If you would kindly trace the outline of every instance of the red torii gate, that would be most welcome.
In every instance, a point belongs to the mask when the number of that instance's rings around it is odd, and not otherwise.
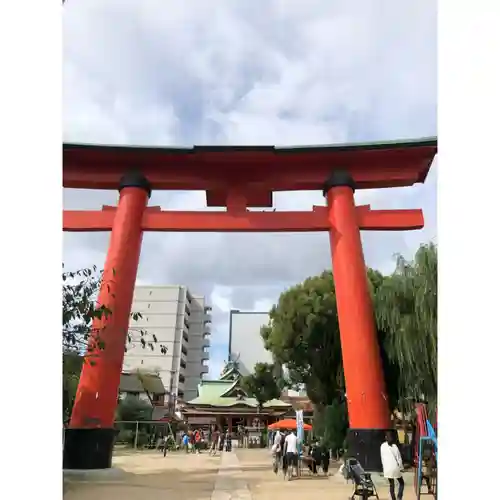
[[[93,328],[105,344],[105,349],[93,353],[93,364],[84,364],[70,423],[65,436],[64,467],[71,469],[110,468],[115,433],[113,426],[125,346],[142,241],[143,231],[281,232],[329,231],[342,349],[350,428],[348,436],[349,453],[357,458],[367,470],[380,469],[379,447],[390,424],[388,404],[359,230],[410,230],[423,228],[424,222],[421,210],[371,210],[369,206],[354,206],[354,189],[401,187],[424,182],[437,150],[437,139],[432,138],[414,141],[313,147],[278,148],[273,146],[196,146],[192,148],[154,148],[63,144],[63,187],[93,189],[117,189],[120,193],[118,207],[105,206],[99,211],[63,211],[63,231],[111,231],[111,239],[104,268],[103,285],[98,301],[113,311],[110,316],[94,323]],[[152,189],[171,190],[205,190],[208,207],[228,207],[225,212],[164,211],[159,207],[146,207]],[[327,207],[313,207],[312,211],[258,212],[247,209],[272,207],[272,193],[276,191],[314,190],[323,189],[327,202]]]

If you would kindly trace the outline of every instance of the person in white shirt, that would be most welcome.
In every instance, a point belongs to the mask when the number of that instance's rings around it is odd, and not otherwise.
[[[288,475],[289,480],[293,474],[293,466],[296,470],[296,474],[298,477],[298,458],[297,437],[294,431],[292,431],[285,437],[284,452],[285,454],[284,459],[284,463],[286,463],[286,469],[291,468],[290,470],[291,474]]]
[[[281,439],[281,433],[278,429],[274,435],[273,446],[275,449],[277,451],[279,447]]]
[[[282,435],[280,431],[279,430],[275,433],[272,447],[273,463],[273,470],[276,474],[278,472],[279,464],[281,461],[282,454],[281,443]]]
[[[404,468],[401,455],[398,447],[395,443],[393,432],[386,432],[386,441],[381,446],[380,451],[384,477],[388,479],[391,498],[391,500],[403,500],[404,482],[402,475]],[[398,480],[398,496],[395,495],[395,480]]]

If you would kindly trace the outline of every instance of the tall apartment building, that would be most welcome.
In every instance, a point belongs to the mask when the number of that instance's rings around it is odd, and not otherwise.
[[[204,296],[193,296],[187,288],[182,286],[169,285],[167,286],[139,286],[135,288],[132,309],[133,313],[141,313],[142,317],[136,320],[131,319],[130,327],[131,342],[124,359],[123,372],[130,372],[139,368],[148,371],[158,372],[167,391],[166,403],[174,404],[177,399],[188,401],[197,397],[197,387],[203,377],[208,371],[210,337],[211,307],[207,306]],[[153,350],[147,345],[156,336],[157,342]],[[160,352],[160,343],[168,348],[166,355]],[[146,347],[142,345],[141,339],[146,340]],[[146,333],[141,336],[141,331]]]

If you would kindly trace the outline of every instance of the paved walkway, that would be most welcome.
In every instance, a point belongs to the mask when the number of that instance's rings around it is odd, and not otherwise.
[[[265,450],[236,450],[212,458],[205,453],[200,455],[177,453],[164,457],[160,453],[146,452],[115,457],[114,461],[115,473],[100,475],[85,480],[72,478],[66,485],[64,499],[69,500],[107,500],[111,498],[122,500],[164,500],[168,498],[179,500],[303,500],[311,497],[315,500],[347,500],[353,488],[335,475],[336,469],[331,470],[333,475],[326,477],[322,476],[314,477],[306,474],[289,482],[284,480],[282,474],[275,475],[271,469],[271,460],[269,452]],[[415,500],[412,483],[407,483],[404,500]],[[378,486],[380,500],[388,500],[389,496],[387,486]]]
[[[247,481],[242,473],[240,461],[236,453],[223,453],[220,462],[219,469],[211,497],[211,500],[253,500]]]

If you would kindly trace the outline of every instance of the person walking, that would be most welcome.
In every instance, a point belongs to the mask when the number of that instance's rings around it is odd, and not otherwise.
[[[225,439],[226,435],[224,430],[222,430],[219,437],[218,448],[221,453],[224,451]]]
[[[191,453],[195,453],[195,435],[194,431],[190,430],[188,431],[189,441],[189,450]]]
[[[392,432],[387,432],[385,438],[386,438],[385,442],[381,445],[380,450],[384,476],[388,481],[391,500],[403,500],[404,482],[402,475],[404,468],[401,455],[398,446],[397,446]],[[395,479],[398,483],[398,493],[396,498],[395,491]]]
[[[202,430],[198,429],[194,431],[194,453],[198,454],[200,453],[201,443],[201,431]]]
[[[211,439],[211,443],[209,455],[216,455],[218,448],[218,444],[220,433],[217,427],[214,427],[214,429],[212,432],[210,439]]]
[[[189,451],[189,437],[187,433],[184,433],[183,437],[182,438],[182,442],[183,446],[185,449],[186,455]]]
[[[168,435],[165,435],[163,438],[163,455],[165,458],[167,453],[168,447]]]
[[[330,450],[324,443],[320,443],[320,454],[321,466],[323,470],[325,476],[328,476],[329,467],[330,463],[331,455]]]
[[[297,436],[293,430],[285,437],[284,450],[284,460],[286,463],[286,470],[285,475],[290,481],[293,476],[293,469],[295,466],[296,472],[296,476],[298,476],[298,459]]]
[[[277,474],[281,460],[282,455],[281,436],[282,436],[279,430],[277,430],[273,437],[273,442],[271,450],[273,457],[273,470],[275,474]]]

